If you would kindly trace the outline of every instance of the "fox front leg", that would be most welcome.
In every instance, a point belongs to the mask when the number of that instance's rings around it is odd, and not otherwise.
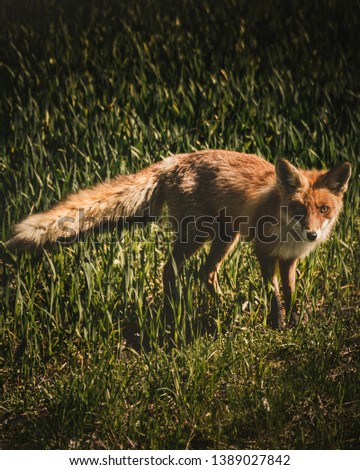
[[[270,297],[271,306],[267,321],[268,324],[271,328],[276,329],[283,330],[285,326],[284,321],[284,316],[282,310],[282,306],[279,289],[279,286],[276,274],[277,260],[274,258],[267,257],[265,258],[258,256],[259,261],[268,297]]]
[[[292,259],[288,260],[280,260],[279,263],[280,273],[282,282],[284,297],[285,307],[287,316],[289,319],[289,324],[291,327],[295,327],[300,323],[300,317],[305,324],[309,320],[306,312],[301,316],[298,311],[296,305],[295,291],[296,281],[296,273],[297,259]]]

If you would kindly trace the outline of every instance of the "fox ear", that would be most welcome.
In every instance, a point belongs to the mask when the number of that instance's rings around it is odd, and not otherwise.
[[[322,178],[322,185],[328,188],[332,192],[336,194],[340,194],[344,193],[347,189],[349,180],[351,175],[352,165],[348,162],[344,162],[331,169],[324,174]]]
[[[282,186],[287,189],[294,190],[300,187],[303,183],[303,179],[301,174],[298,169],[285,159],[279,159],[277,162],[275,167],[278,184]]]

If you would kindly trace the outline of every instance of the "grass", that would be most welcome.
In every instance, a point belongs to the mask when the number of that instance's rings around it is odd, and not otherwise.
[[[228,148],[261,154],[271,161],[285,155],[299,166],[321,168],[348,159],[355,169],[341,219],[329,242],[298,265],[300,308],[312,312],[309,326],[279,334],[263,326],[265,304],[260,272],[247,244],[239,245],[220,273],[225,299],[222,304],[212,301],[200,283],[204,252],[189,260],[182,276],[182,295],[175,328],[176,344],[170,351],[162,346],[164,338],[160,273],[169,251],[169,236],[153,225],[144,236],[138,229],[117,241],[114,233],[76,245],[58,247],[39,258],[29,254],[17,259],[2,249],[0,300],[1,447],[16,449],[102,449],[267,448],[316,449],[360,448],[359,183],[357,168],[359,152],[359,51],[356,45],[360,13],[357,2],[305,2],[165,1],[161,2],[4,0],[0,8],[0,188],[2,241],[8,238],[11,225],[29,213],[45,209],[69,193],[120,173],[134,172],[172,153],[208,148]]]

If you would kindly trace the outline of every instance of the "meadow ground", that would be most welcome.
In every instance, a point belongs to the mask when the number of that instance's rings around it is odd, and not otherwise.
[[[134,172],[173,153],[209,148],[224,148],[261,154],[271,161],[285,155],[298,166],[322,168],[349,159],[355,168],[341,219],[329,242],[298,265],[300,308],[312,312],[308,326],[281,333],[264,327],[265,297],[259,269],[248,245],[240,244],[219,274],[226,299],[220,304],[212,300],[201,283],[202,252],[189,261],[182,275],[182,300],[176,312],[175,345],[171,350],[162,347],[164,335],[160,273],[169,250],[169,235],[155,224],[143,232],[138,229],[118,239],[115,233],[45,252],[41,257],[27,255],[17,259],[1,247],[0,324],[0,444],[1,448],[75,449],[111,448],[136,449],[231,449],[238,448],[319,449],[360,448],[360,389],[359,182],[357,168],[359,157],[359,90],[360,50],[358,43],[360,10],[358,2],[328,1],[154,1],[111,1],[3,0],[0,6],[0,222],[2,242],[8,239],[11,225],[31,212],[46,209],[70,192],[121,173]]]

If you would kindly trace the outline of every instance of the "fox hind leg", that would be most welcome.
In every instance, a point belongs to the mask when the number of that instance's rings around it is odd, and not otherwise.
[[[175,324],[176,324],[175,320],[177,313],[175,309],[179,298],[178,295],[178,291],[176,287],[177,275],[186,260],[200,248],[206,240],[196,240],[195,237],[190,238],[183,242],[179,236],[173,243],[172,253],[164,268],[163,275],[164,305],[164,312],[166,320],[166,328],[168,331],[172,331],[176,338]]]
[[[222,292],[218,280],[218,272],[223,261],[233,248],[239,239],[240,235],[239,233],[232,233],[225,241],[218,234],[213,241],[205,264],[206,281],[206,285],[211,294],[215,296],[218,295],[222,296]]]
[[[189,238],[185,241],[181,240],[181,236],[177,236],[177,239],[173,243],[173,247],[170,259],[169,259],[165,265],[163,273],[163,286],[165,303],[171,301],[176,292],[176,276],[186,260],[194,254],[203,244],[206,240],[197,239],[195,236]]]

